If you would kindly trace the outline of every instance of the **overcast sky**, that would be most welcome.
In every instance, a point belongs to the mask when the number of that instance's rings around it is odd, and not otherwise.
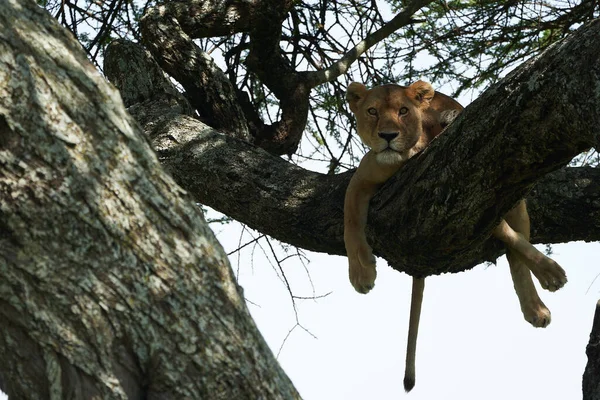
[[[593,282],[600,271],[596,256],[600,250],[600,245],[578,242],[554,246],[553,258],[565,268],[570,282],[560,291],[551,293],[538,289],[543,300],[552,312],[552,323],[545,329],[531,327],[522,317],[505,257],[500,258],[497,266],[479,266],[468,272],[427,278],[417,352],[416,388],[409,394],[405,394],[402,387],[411,285],[411,278],[389,268],[383,260],[378,259],[378,279],[374,290],[366,296],[355,293],[347,278],[347,258],[311,253],[308,268],[317,295],[333,292],[323,299],[297,301],[299,321],[311,334],[298,327],[290,334],[279,355],[279,361],[305,400],[366,399],[489,400],[520,399],[572,400],[581,399],[581,380],[586,361],[585,349],[589,336],[596,302],[600,296],[600,280]],[[239,278],[253,316],[274,353],[277,354],[288,332],[295,324],[295,314],[286,288],[260,250],[249,247],[243,252],[239,266],[236,257],[231,257],[233,269],[239,271]],[[287,261],[282,266],[297,296],[312,296],[312,289],[304,267],[297,261]],[[230,225],[216,230],[222,244],[230,251],[238,246],[239,230]]]

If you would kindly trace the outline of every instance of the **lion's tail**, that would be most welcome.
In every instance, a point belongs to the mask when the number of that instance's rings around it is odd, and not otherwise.
[[[419,323],[424,289],[424,278],[413,278],[412,294],[409,325],[405,371],[404,382],[405,391],[408,392],[415,386],[415,367],[416,349]]]

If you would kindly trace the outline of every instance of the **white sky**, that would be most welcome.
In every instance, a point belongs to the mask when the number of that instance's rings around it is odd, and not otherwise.
[[[551,309],[553,321],[548,328],[533,328],[523,319],[505,258],[500,258],[497,266],[479,266],[468,272],[427,278],[417,353],[417,385],[409,395],[405,394],[402,387],[411,285],[411,277],[390,269],[382,259],[378,259],[378,277],[375,289],[367,295],[360,295],[353,290],[347,278],[347,261],[345,257],[311,253],[309,271],[317,295],[332,292],[329,296],[316,300],[297,301],[300,323],[318,338],[313,337],[298,327],[294,330],[283,347],[278,359],[305,400],[395,399],[480,400],[520,399],[573,400],[581,398],[581,380],[586,361],[585,349],[589,336],[596,302],[600,296],[600,280],[593,282],[600,270],[595,256],[600,250],[600,244],[578,242],[555,246],[553,258],[565,268],[570,282],[555,294],[538,288],[545,304]],[[251,262],[251,249],[246,249],[239,265],[239,282],[243,286],[250,311],[275,355],[295,321],[295,316],[286,288],[260,250],[256,249]],[[297,296],[311,296],[312,292],[305,270],[297,261],[286,261],[282,266]],[[228,251],[238,247],[239,227],[230,225],[216,230],[220,241]],[[237,257],[231,256],[234,271],[238,268]]]

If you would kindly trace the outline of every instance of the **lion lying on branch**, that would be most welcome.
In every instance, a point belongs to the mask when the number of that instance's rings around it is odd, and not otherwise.
[[[349,277],[354,288],[360,293],[366,294],[373,288],[376,277],[376,263],[365,234],[369,201],[384,182],[397,172],[407,160],[425,148],[463,109],[459,103],[444,94],[435,92],[429,83],[418,81],[407,87],[391,84],[368,89],[362,84],[354,82],[349,85],[346,96],[351,110],[356,118],[358,135],[370,150],[363,158],[347,189],[344,207],[344,238],[349,264]],[[532,281],[531,271],[545,290],[554,291],[562,287],[567,281],[565,272],[558,264],[537,250],[530,242],[530,224],[525,201],[521,199],[492,232],[493,236],[505,243],[514,286],[525,319],[535,327],[545,327],[551,322],[550,312],[539,297]],[[424,278],[413,278],[413,284],[404,383],[405,391],[410,391],[415,385],[415,358],[418,327],[424,287]]]

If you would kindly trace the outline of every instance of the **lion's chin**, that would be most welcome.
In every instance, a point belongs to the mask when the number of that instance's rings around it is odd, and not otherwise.
[[[399,164],[407,160],[408,157],[398,152],[388,148],[376,154],[376,161],[381,164],[388,165],[392,165]]]

